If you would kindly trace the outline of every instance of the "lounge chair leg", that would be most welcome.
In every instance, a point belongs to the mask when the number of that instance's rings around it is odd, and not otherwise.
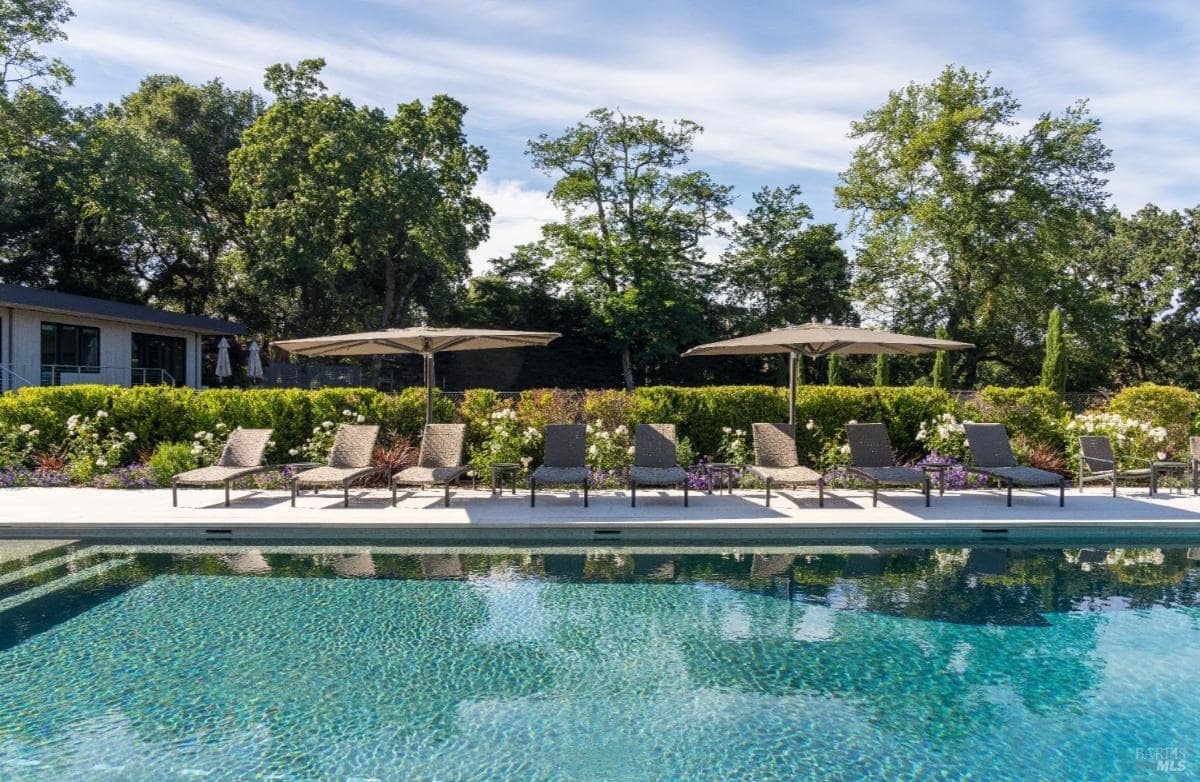
[[[824,508],[824,477],[818,479],[817,485],[818,489],[818,504],[819,508]]]
[[[392,508],[396,507],[397,503],[397,487],[395,483],[394,478],[389,477],[389,487],[391,491],[392,503]]]
[[[924,483],[925,505],[926,507],[930,507],[931,501],[931,481],[929,477],[925,475]]]
[[[294,507],[296,506],[296,499],[298,487],[297,484],[299,479],[293,478],[291,484],[291,506]]]
[[[344,495],[344,507],[349,508],[349,483],[343,483]]]
[[[531,508],[535,507],[536,483],[535,479],[531,477],[530,480],[530,502]]]
[[[589,497],[588,493],[589,489],[588,484],[588,480],[584,480],[582,484],[584,504],[585,508],[589,507]]]
[[[874,481],[872,487],[873,491],[872,498],[872,507],[877,507],[878,497],[879,481]]]
[[[684,508],[688,507],[689,503],[689,488],[686,479],[683,484],[683,490]]]
[[[1192,464],[1192,477],[1193,495],[1200,493],[1200,468],[1200,461],[1193,459]]]
[[[772,481],[769,477],[766,481],[766,507],[770,507]]]
[[[231,482],[227,480],[224,484],[225,493],[224,502],[225,507],[230,507],[230,490]]]
[[[450,485],[448,481],[445,485],[444,498],[444,506],[448,508],[450,505]]]
[[[1065,507],[1065,491],[1066,481],[1064,478],[1060,478],[1060,485],[1059,483],[1060,492],[1059,503],[1060,507]],[[1114,478],[1114,496],[1116,496],[1116,484]]]
[[[172,501],[173,507],[177,507],[177,488],[178,486],[177,481],[173,480],[172,483]]]
[[[637,486],[636,481],[630,480],[631,507],[636,507],[636,494]]]
[[[1011,481],[1006,481],[1007,497],[1007,506],[1010,507],[1012,506],[1012,493],[1013,485]]]
[[[1117,478],[1115,470],[1114,471],[1112,481],[1112,496],[1115,497],[1117,496]]]

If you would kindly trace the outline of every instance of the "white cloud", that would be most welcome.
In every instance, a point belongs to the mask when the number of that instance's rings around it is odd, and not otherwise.
[[[489,239],[472,253],[472,267],[476,274],[485,271],[490,260],[508,255],[519,245],[535,241],[541,237],[541,225],[559,219],[562,215],[547,197],[545,190],[537,190],[518,180],[494,180],[484,177],[475,191],[477,195],[491,205],[496,212],[491,224]]]

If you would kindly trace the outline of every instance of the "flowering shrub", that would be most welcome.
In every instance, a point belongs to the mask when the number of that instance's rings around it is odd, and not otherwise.
[[[59,470],[30,469],[22,466],[16,466],[0,469],[0,488],[19,487],[52,487],[69,485],[71,479],[66,472]]]
[[[966,462],[969,456],[966,440],[964,424],[970,422],[960,422],[953,413],[948,412],[922,424],[916,435],[918,442],[922,443],[931,456],[948,457],[950,461]]]
[[[93,417],[72,416],[66,421],[67,435],[65,449],[67,460],[67,472],[74,481],[85,483],[90,482],[97,474],[127,462],[137,436],[131,431],[122,432],[108,424],[108,412],[99,409]]]
[[[722,428],[722,436],[717,454],[720,461],[741,465],[754,464],[754,454],[748,440],[746,431],[726,426]]]
[[[470,464],[480,476],[489,476],[490,465],[497,463],[513,463],[522,465],[521,474],[526,473],[535,458],[539,457],[542,448],[543,434],[539,428],[522,424],[516,410],[507,404],[489,414],[483,427],[485,436],[479,446],[470,449]]]
[[[0,465],[13,467],[32,465],[36,454],[37,437],[41,433],[30,424],[25,423],[18,426],[0,430]]]
[[[1077,415],[1067,424],[1067,430],[1076,435],[1094,435],[1107,437],[1112,443],[1119,467],[1140,467],[1155,459],[1166,459],[1168,432],[1164,427],[1152,425],[1148,422],[1108,412],[1102,413],[1088,413]],[[1079,447],[1077,438],[1072,438],[1070,445],[1074,463],[1078,464]]]
[[[223,423],[217,422],[211,431],[200,430],[193,435],[193,440],[190,451],[196,462],[206,464],[214,463],[219,457],[228,438],[229,432],[228,427]]]
[[[594,425],[590,424],[586,426],[587,438],[587,464],[594,469],[609,473],[615,473],[626,470],[632,465],[635,451],[632,436],[628,427],[622,424],[611,430],[605,429],[603,420],[598,420]]]
[[[297,448],[289,449],[288,455],[292,457],[302,457],[305,461],[322,463],[327,461],[336,438],[338,424],[331,420],[327,419],[313,427],[311,434],[305,442]],[[343,424],[360,424],[365,421],[365,417],[349,409],[344,409],[341,414]]]
[[[940,476],[935,472],[930,472],[931,487],[936,490],[939,485],[939,481],[944,479],[945,490],[957,490],[986,487],[988,479],[982,475],[967,472],[961,461],[934,452],[915,462],[914,466],[918,468],[923,465],[950,465],[943,473],[944,478]]]
[[[134,463],[123,467],[119,467],[107,473],[101,473],[94,478],[93,485],[97,488],[124,489],[144,489],[155,488],[160,485],[154,476],[150,467],[140,463]]]

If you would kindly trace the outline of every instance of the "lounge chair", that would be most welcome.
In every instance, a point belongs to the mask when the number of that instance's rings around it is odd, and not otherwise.
[[[1119,470],[1112,444],[1107,436],[1080,436],[1078,440],[1080,448],[1080,461],[1078,473],[1078,491],[1083,492],[1085,482],[1110,481],[1113,496],[1117,496],[1117,483],[1119,479],[1150,479],[1152,471],[1148,468]]]
[[[318,488],[331,485],[341,485],[344,493],[344,507],[349,507],[349,486],[355,482],[387,470],[387,466],[371,465],[373,453],[379,430],[378,425],[358,425],[342,424],[338,428],[326,465],[297,473],[292,480],[291,505],[295,507],[298,491],[305,487]]]
[[[586,429],[585,425],[563,424],[554,424],[546,426],[545,433],[544,462],[530,475],[530,494],[531,508],[536,504],[536,487],[538,483],[545,485],[582,484],[584,507],[589,506],[588,489],[590,471],[586,463]]]
[[[880,485],[895,486],[920,486],[923,490],[926,508],[930,506],[931,492],[930,476],[923,470],[897,465],[886,426],[881,423],[851,423],[846,425],[851,459],[851,464],[845,467],[846,471],[871,482],[872,486],[872,507],[877,506]]]
[[[178,486],[203,486],[224,484],[225,506],[230,507],[230,489],[233,482],[239,479],[264,472],[271,468],[263,464],[264,453],[272,435],[272,429],[246,429],[238,428],[231,432],[216,464],[172,476],[172,506],[178,507]]]
[[[629,481],[631,500],[631,507],[636,507],[637,486],[682,486],[684,507],[688,507],[688,474],[677,463],[676,428],[674,424],[638,424],[635,430],[635,450],[634,463],[630,470]]]
[[[1200,493],[1200,436],[1193,436],[1189,438],[1189,459],[1193,490],[1194,494]]]
[[[777,485],[800,486],[816,485],[819,507],[823,507],[824,479],[820,474],[808,467],[800,465],[795,444],[795,426],[790,424],[754,423],[752,427],[755,464],[748,469],[750,473],[766,484],[766,505],[770,507],[771,489]]]
[[[424,430],[417,464],[392,475],[389,481],[392,494],[392,506],[397,504],[397,485],[444,485],[444,506],[450,507],[450,484],[459,478],[470,469],[463,464],[466,425],[460,424],[427,424]]]
[[[1027,466],[1018,465],[1013,455],[1005,427],[1001,424],[965,423],[964,427],[967,441],[972,456],[973,464],[964,467],[968,472],[985,476],[1003,483],[1007,490],[1007,506],[1012,507],[1012,486],[1058,486],[1060,491],[1060,508],[1065,504],[1065,487],[1068,480],[1059,474]]]

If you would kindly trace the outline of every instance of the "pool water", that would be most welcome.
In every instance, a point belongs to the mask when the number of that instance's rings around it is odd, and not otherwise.
[[[753,553],[475,552],[369,550],[105,548],[68,545],[0,564],[0,779],[664,780],[929,779],[1186,779],[1200,773],[1200,549],[807,549]]]

